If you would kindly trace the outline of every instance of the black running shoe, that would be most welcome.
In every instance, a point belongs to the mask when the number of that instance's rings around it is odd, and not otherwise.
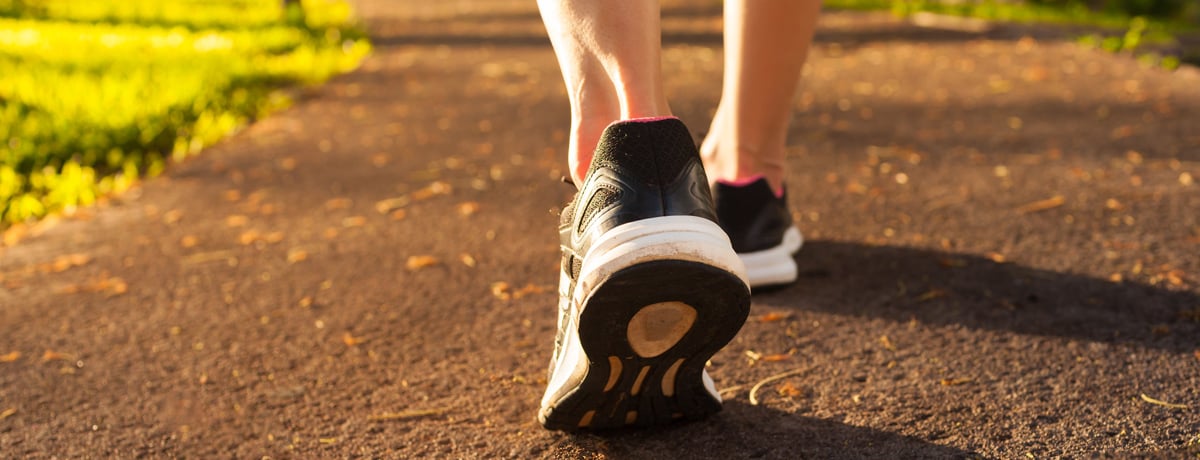
[[[559,231],[563,250],[558,335],[538,419],[549,429],[573,430],[644,426],[703,416],[721,410],[721,399],[704,367],[708,359],[736,335],[749,313],[750,295],[742,265],[723,230],[718,226],[702,165],[687,129],[677,118],[616,122],[604,131],[586,178],[574,200],[563,210]]]
[[[728,235],[734,248],[746,268],[750,286],[756,288],[784,285],[794,282],[797,278],[797,265],[793,256],[801,248],[803,241],[802,235],[795,226],[787,205],[786,192],[777,196],[764,177],[741,185],[718,181],[712,190],[719,222]]]

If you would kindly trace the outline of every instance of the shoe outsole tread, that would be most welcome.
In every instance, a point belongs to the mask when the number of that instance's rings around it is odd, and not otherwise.
[[[569,431],[596,430],[657,425],[680,420],[700,418],[721,410],[721,402],[706,389],[703,375],[706,362],[736,335],[749,313],[750,292],[743,280],[729,271],[703,263],[680,260],[657,260],[637,264],[618,271],[597,286],[585,301],[579,316],[579,337],[588,362],[587,374],[576,387],[552,406],[543,410],[540,418],[546,428]],[[627,335],[630,322],[644,307],[665,302],[678,302],[689,306],[696,311],[695,320],[673,346],[655,356],[643,357],[635,351]]]

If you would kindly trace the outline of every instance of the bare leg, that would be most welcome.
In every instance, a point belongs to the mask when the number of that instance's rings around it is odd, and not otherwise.
[[[660,14],[658,0],[621,1],[617,0],[595,1],[539,0],[539,8],[557,56],[567,88],[572,114],[572,126],[568,154],[571,174],[577,184],[581,183],[590,163],[594,149],[604,128],[613,121],[634,118],[671,116],[662,86]]]
[[[722,180],[733,181],[764,175],[775,191],[781,190],[785,174],[784,162],[787,129],[791,116],[792,102],[816,24],[820,6],[820,0],[726,0],[724,9],[725,21],[725,54],[722,98],[701,152],[710,181]]]

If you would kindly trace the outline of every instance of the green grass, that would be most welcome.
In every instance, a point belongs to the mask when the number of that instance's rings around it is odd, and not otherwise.
[[[126,189],[141,176],[158,174],[170,158],[180,159],[222,139],[254,119],[288,104],[279,89],[299,84],[314,84],[355,67],[369,50],[369,44],[353,26],[348,6],[340,0],[304,0],[302,10],[285,11],[277,0],[0,0],[0,224],[21,222],[64,209],[88,205],[102,195]]]
[[[1187,62],[1200,63],[1200,50],[1183,50],[1183,56],[1162,55],[1153,50],[1171,47],[1179,34],[1200,32],[1200,23],[1186,18],[1196,16],[1200,7],[1194,6],[1172,17],[1154,17],[1140,16],[1112,8],[1105,10],[1090,9],[1083,2],[1067,0],[1044,3],[979,0],[948,2],[937,0],[824,0],[824,7],[832,9],[867,10],[889,10],[899,16],[904,17],[923,12],[976,18],[1000,22],[1037,23],[1094,27],[1108,30],[1108,32],[1089,33],[1078,38],[1078,43],[1112,52],[1127,52],[1137,55],[1140,61],[1172,70]]]
[[[1026,23],[1044,23],[1074,25],[1087,25],[1115,29],[1127,29],[1135,21],[1142,21],[1148,29],[1170,32],[1192,31],[1200,29],[1200,25],[1182,18],[1158,18],[1141,16],[1116,10],[1092,10],[1082,2],[1063,2],[1051,4],[989,0],[969,0],[952,2],[937,0],[823,0],[825,7],[835,9],[870,10],[890,10],[900,16],[906,16],[920,12],[925,12],[978,18],[995,21]]]

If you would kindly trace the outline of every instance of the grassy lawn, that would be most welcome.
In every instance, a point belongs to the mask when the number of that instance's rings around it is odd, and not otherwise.
[[[251,120],[288,104],[280,89],[299,84],[313,84],[355,67],[370,49],[367,41],[353,26],[348,6],[341,0],[306,0],[285,8],[282,0],[0,0],[0,227],[94,202],[100,196],[127,188],[140,176],[158,174],[168,159],[185,157],[231,134]]]
[[[1108,8],[1089,7],[1085,0],[1049,0],[1033,1],[985,0],[823,0],[824,7],[834,9],[871,10],[889,10],[899,16],[905,17],[918,13],[930,13],[977,18],[999,22],[1055,24],[1077,26],[1088,26],[1104,30],[1079,37],[1080,43],[1114,52],[1128,52],[1139,54],[1140,58],[1170,69],[1179,66],[1182,61],[1200,65],[1200,49],[1181,49],[1181,55],[1159,56],[1156,50],[1166,48],[1180,48],[1176,39],[1184,34],[1194,36],[1200,34],[1200,3],[1190,5],[1181,0],[1107,0]],[[1165,15],[1143,14],[1147,11],[1164,10],[1153,6],[1173,2],[1183,6],[1173,13]],[[1143,5],[1142,10],[1130,9],[1132,4]]]

